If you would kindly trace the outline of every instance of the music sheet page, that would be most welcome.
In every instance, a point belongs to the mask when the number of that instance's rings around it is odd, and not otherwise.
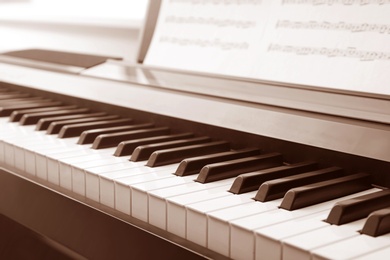
[[[390,0],[163,0],[154,36],[145,61],[147,65],[241,77],[347,90],[390,95]]]

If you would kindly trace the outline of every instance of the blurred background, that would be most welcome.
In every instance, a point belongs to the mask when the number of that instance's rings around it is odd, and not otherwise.
[[[148,0],[129,1],[125,0],[0,0],[0,52],[32,48],[43,48],[47,49],[78,52],[122,57],[131,61],[135,59],[139,31],[142,25],[147,6]]]

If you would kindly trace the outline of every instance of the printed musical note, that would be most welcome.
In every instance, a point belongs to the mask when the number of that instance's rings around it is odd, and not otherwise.
[[[346,31],[354,33],[359,32],[373,32],[383,34],[390,34],[390,24],[384,24],[362,23],[351,23],[340,21],[341,22],[318,21],[297,21],[283,20],[279,20],[276,24],[276,29],[293,29],[300,30],[298,29],[313,30],[318,30],[341,31]]]
[[[217,48],[223,50],[241,50],[248,49],[249,45],[247,42],[241,41],[242,42],[224,41],[222,40],[217,38],[212,40],[204,39],[194,39],[175,37],[162,36],[161,38],[160,36],[160,43],[166,43],[178,45],[183,46],[196,46],[204,48]]]
[[[361,61],[376,61],[374,60],[390,61],[390,52],[360,50],[356,48],[352,47],[344,49],[340,48],[315,47],[305,46],[280,45],[280,44],[270,44],[268,50],[270,52],[279,52],[288,54],[303,55],[311,55],[322,56],[331,58],[338,57],[357,59]]]
[[[186,4],[197,5],[257,5],[262,4],[262,0],[170,0],[170,3]]]
[[[190,24],[195,25],[214,26],[219,27],[232,27],[242,29],[252,28],[256,26],[256,21],[250,20],[223,19],[217,19],[213,17],[208,17],[182,16],[178,16],[170,15],[165,18],[165,22],[168,24],[186,25]]]
[[[337,5],[344,5],[348,6],[355,5],[362,5],[360,6],[369,5],[383,5],[390,4],[390,0],[282,0],[282,4],[285,5],[326,5],[330,6]]]

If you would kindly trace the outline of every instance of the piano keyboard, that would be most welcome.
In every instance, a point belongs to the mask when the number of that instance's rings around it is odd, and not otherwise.
[[[16,172],[48,183],[137,219],[215,252],[222,257],[238,259],[383,259],[390,251],[390,191],[372,186],[373,178],[370,173],[352,172],[348,169],[313,161],[286,161],[286,155],[278,152],[262,151],[262,147],[240,147],[223,138],[211,137],[194,132],[182,131],[165,126],[121,116],[31,95],[6,88],[0,88],[1,137],[0,142],[0,164]]]

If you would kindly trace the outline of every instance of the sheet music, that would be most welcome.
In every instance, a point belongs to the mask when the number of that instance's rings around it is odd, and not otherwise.
[[[349,90],[390,95],[390,10],[390,0],[211,0],[165,0],[162,4],[154,36],[145,61],[148,65],[242,77]]]

